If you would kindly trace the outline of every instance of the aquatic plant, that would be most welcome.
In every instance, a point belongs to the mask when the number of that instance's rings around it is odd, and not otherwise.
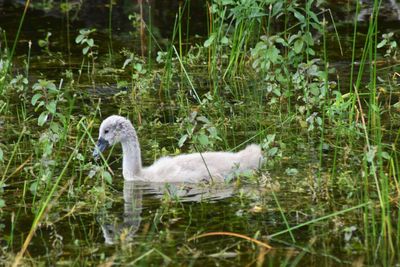
[[[50,38],[52,34],[51,32],[47,32],[46,35],[47,36],[43,39],[39,39],[38,42],[39,47],[40,47],[45,50],[44,51],[46,54],[51,55],[50,48],[49,49],[50,45],[50,41],[49,38]]]
[[[91,36],[95,31],[96,33],[96,29],[80,29],[79,33],[75,39],[75,43],[79,44],[83,46],[82,51],[83,57],[80,71],[80,75],[85,62],[85,56],[87,59],[87,72],[89,77],[93,76],[95,73],[95,61],[97,57],[97,45],[95,45],[94,40]]]
[[[400,242],[398,197],[400,168],[398,145],[400,137],[397,93],[399,81],[397,29],[387,31],[379,19],[383,2],[371,0],[369,5],[354,1],[342,6],[349,17],[337,19],[336,13],[329,10],[330,1],[228,0],[210,0],[203,5],[187,0],[177,3],[174,12],[163,6],[165,13],[154,13],[154,6],[141,2],[137,16],[126,6],[121,14],[119,3],[110,0],[104,8],[105,22],[95,21],[97,29],[80,29],[74,43],[69,41],[71,22],[84,14],[87,3],[43,1],[46,5],[35,4],[36,10],[45,10],[51,20],[64,19],[63,30],[43,26],[31,42],[20,39],[25,13],[30,11],[27,1],[19,24],[6,32],[16,35],[10,43],[1,31],[0,69],[0,264],[53,265],[62,264],[115,265],[216,265],[254,262],[258,265],[310,265],[316,262],[328,265],[357,264],[390,266],[399,263],[397,252]],[[134,233],[128,224],[114,232],[113,245],[105,245],[107,227],[104,222],[129,221],[131,213],[124,212],[130,203],[122,197],[119,172],[111,172],[122,160],[110,154],[107,159],[110,165],[91,162],[89,155],[95,144],[92,135],[99,125],[99,117],[117,113],[134,119],[140,136],[145,136],[142,146],[143,158],[147,164],[164,155],[207,150],[235,150],[249,142],[260,143],[268,160],[260,174],[229,177],[229,183],[218,188],[204,183],[201,194],[194,193],[190,185],[179,187],[168,185],[161,193],[152,188],[141,188],[143,195],[140,226]],[[275,248],[273,254],[254,245],[229,236],[209,237],[207,233],[231,233],[253,241],[267,242]],[[126,19],[131,34],[119,35],[117,14]],[[367,6],[372,13],[368,21],[360,21],[358,15]],[[206,32],[205,36],[195,36],[196,24]],[[64,47],[68,52],[68,63],[60,52]],[[171,15],[170,25],[163,19]],[[132,47],[140,39],[141,46]]]
[[[393,40],[394,33],[393,32],[389,32],[389,33],[382,34],[382,39],[377,45],[377,46],[378,49],[383,48],[387,49],[385,51],[384,57],[385,57],[390,60],[391,59],[395,61],[397,61],[398,45],[396,41],[397,40]]]
[[[219,135],[218,131],[213,122],[212,122],[206,117],[199,114],[195,110],[191,114],[180,121],[181,125],[180,127],[183,131],[182,135],[179,139],[178,144],[179,147],[182,147],[186,142],[190,141],[191,147],[190,151],[204,150],[214,148],[217,143],[223,141]]]
[[[31,87],[35,93],[31,100],[31,104],[35,107],[35,111],[44,110],[40,114],[38,118],[38,125],[43,126],[47,122],[49,117],[51,119],[56,116],[63,117],[63,114],[57,112],[57,104],[63,99],[63,95],[60,89],[61,88],[57,88],[53,81],[45,80],[41,79]]]

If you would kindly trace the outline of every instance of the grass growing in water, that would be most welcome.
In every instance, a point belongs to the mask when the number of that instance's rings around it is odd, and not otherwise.
[[[399,261],[396,254],[399,246],[398,199],[399,167],[397,143],[400,132],[393,132],[395,121],[386,119],[387,109],[383,87],[392,91],[397,87],[389,88],[378,79],[382,72],[377,64],[381,58],[380,49],[387,45],[385,60],[396,50],[388,34],[382,40],[378,34],[380,1],[375,1],[364,41],[358,33],[359,23],[356,19],[351,43],[350,82],[339,78],[344,74],[330,69],[332,32],[337,31],[333,21],[326,19],[328,12],[319,12],[313,1],[307,1],[305,7],[296,1],[209,1],[207,7],[208,36],[186,51],[184,41],[190,24],[184,13],[193,9],[194,1],[186,1],[178,7],[172,37],[159,54],[158,65],[148,64],[152,59],[141,57],[126,47],[123,54],[127,58],[123,64],[117,56],[118,41],[112,40],[111,15],[115,11],[110,0],[107,35],[110,40],[107,55],[115,65],[110,83],[118,82],[134,89],[128,93],[121,90],[109,97],[91,90],[91,97],[79,96],[83,89],[76,86],[86,79],[94,84],[102,70],[102,43],[90,35],[93,31],[75,32],[78,49],[84,51],[75,55],[82,63],[78,69],[71,68],[72,76],[52,81],[47,77],[36,78],[30,64],[38,59],[27,54],[26,74],[19,77],[12,71],[1,69],[3,80],[0,108],[0,206],[5,212],[0,215],[2,236],[1,240],[2,263],[30,262],[29,257],[23,257],[26,248],[37,262],[57,263],[61,258],[48,259],[51,254],[67,255],[84,254],[62,246],[79,246],[96,253],[87,263],[212,263],[216,254],[259,263],[266,257],[256,247],[234,239],[209,239],[194,244],[186,240],[196,235],[211,232],[233,232],[262,241],[272,237],[272,246],[277,247],[280,242],[302,251],[299,255],[283,262],[294,264],[307,263],[307,256],[327,259],[344,263],[354,260],[353,252],[365,256],[364,263],[390,265]],[[261,143],[269,159],[261,173],[271,172],[271,179],[281,185],[281,191],[275,191],[277,186],[264,177],[244,177],[231,183],[232,197],[211,204],[207,201],[188,204],[183,199],[171,197],[151,202],[147,196],[143,201],[147,208],[142,211],[142,228],[132,243],[127,241],[128,232],[121,231],[117,236],[118,243],[109,250],[103,246],[103,236],[95,217],[99,214],[108,213],[117,205],[123,210],[119,179],[114,179],[109,167],[92,163],[90,158],[93,142],[89,125],[98,124],[97,111],[102,114],[121,113],[132,118],[144,140],[144,160],[149,162],[161,155],[200,150],[229,150],[249,141]],[[153,19],[147,26],[150,40],[157,41]],[[50,252],[44,255],[28,245],[41,243]],[[110,158],[111,166],[118,174],[119,159]],[[337,254],[325,235],[343,249]],[[16,135],[11,126],[13,120],[21,122]],[[354,6],[356,18],[362,8],[356,0]],[[20,225],[29,220],[30,229],[21,229]],[[16,196],[24,198],[14,201],[11,189],[16,189]],[[62,239],[56,229],[65,228]],[[94,105],[84,108],[79,105],[88,102]],[[361,54],[357,44],[364,42]],[[288,200],[283,193],[293,192]],[[98,102],[92,97],[104,99]]]

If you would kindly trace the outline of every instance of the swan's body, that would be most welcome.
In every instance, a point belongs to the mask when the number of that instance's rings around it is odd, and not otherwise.
[[[107,146],[121,143],[123,152],[123,178],[128,181],[133,181],[137,180],[155,182],[200,182],[204,180],[211,180],[210,175],[213,180],[222,180],[227,177],[248,171],[257,169],[261,164],[263,159],[260,147],[254,144],[248,146],[243,150],[236,153],[228,152],[209,152],[188,154],[184,154],[173,157],[163,157],[159,159],[152,165],[148,167],[142,168],[140,147],[135,130],[130,121],[120,116],[114,115],[104,120],[101,125],[99,131],[99,139],[93,155],[97,157]]]

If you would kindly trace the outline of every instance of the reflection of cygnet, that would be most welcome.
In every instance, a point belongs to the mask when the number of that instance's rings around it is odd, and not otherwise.
[[[141,188],[136,187],[136,183],[132,182],[125,181],[123,191],[124,203],[124,207],[123,222],[103,223],[101,225],[106,244],[113,244],[117,241],[123,236],[124,240],[132,240],[138,230],[140,226],[141,221],[142,203],[142,197],[143,193]]]
[[[230,197],[234,194],[235,188],[234,184],[221,184],[210,186],[202,184],[178,183],[153,183],[141,181],[124,181],[123,193],[124,203],[123,223],[118,217],[114,218],[118,212],[115,213],[111,212],[102,217],[102,221],[100,223],[106,244],[114,244],[121,240],[128,241],[132,241],[140,227],[141,220],[142,204],[143,196],[159,199],[167,195],[173,200],[181,202],[190,202],[213,201],[223,199]]]
[[[125,180],[130,181],[169,182],[185,182],[198,183],[206,180],[210,180],[210,176],[216,180],[222,180],[235,174],[238,174],[258,169],[263,160],[260,146],[255,144],[249,145],[244,149],[236,153],[230,152],[209,152],[188,154],[184,154],[173,157],[162,157],[149,167],[142,168],[140,145],[134,128],[129,120],[117,115],[113,115],[105,119],[100,126],[98,142],[93,154],[95,158],[99,157],[100,153],[110,146],[121,143],[123,152],[123,176]]]

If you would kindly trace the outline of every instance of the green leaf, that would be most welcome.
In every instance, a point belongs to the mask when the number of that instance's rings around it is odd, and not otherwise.
[[[381,48],[386,45],[387,41],[387,39],[383,39],[377,46],[377,48]]]
[[[204,47],[206,47],[206,48],[210,46],[213,42],[216,36],[217,35],[213,33],[204,43]]]
[[[275,64],[278,63],[279,59],[281,58],[280,55],[280,51],[274,46],[270,46],[272,47],[269,47],[266,53],[266,57],[273,63]],[[267,70],[269,68],[268,66]]]
[[[206,124],[209,124],[210,122],[207,118],[203,116],[200,116],[196,118],[197,120]]]
[[[75,41],[77,44],[81,43],[85,36],[81,34],[82,35],[78,35],[75,40]]]
[[[43,48],[44,47],[47,45],[47,42],[43,40],[39,40],[38,43],[39,47]]]
[[[79,153],[75,156],[75,160],[76,159],[80,161],[84,161],[85,157],[80,153]]]
[[[34,106],[35,106],[37,102],[42,96],[42,94],[38,93],[34,95],[31,100],[31,104]]]
[[[107,183],[111,185],[112,183],[112,178],[111,174],[107,171],[103,171],[102,175],[104,179]]]
[[[207,129],[208,133],[209,131],[210,136],[214,138],[219,139],[218,134],[218,132],[216,128],[214,127],[210,127],[208,128]]]
[[[282,13],[280,12],[284,11],[283,6],[283,1],[279,1],[273,5],[272,13],[272,17],[275,17],[278,13]]]
[[[2,199],[0,199],[0,208],[2,208],[6,206],[5,203],[6,202]]]
[[[278,148],[276,147],[274,147],[268,150],[268,156],[272,156],[271,157],[275,155],[278,151]]]
[[[42,88],[40,84],[41,83],[36,82],[38,83],[33,84],[33,85],[32,87],[33,91],[41,90]]]
[[[205,146],[207,146],[209,144],[209,140],[207,136],[205,134],[201,134],[198,136],[198,140],[200,144],[200,145]]]
[[[320,94],[320,89],[316,86],[310,86],[310,88],[309,88],[311,92],[314,96],[319,96]]]
[[[307,14],[318,24],[320,24],[319,20],[318,19],[318,18],[314,12],[308,12]]]
[[[300,31],[298,34],[294,34],[290,36],[288,40],[288,44],[290,44],[295,40],[298,38],[299,38],[300,34]]]
[[[36,181],[32,183],[30,187],[30,190],[32,194],[35,194],[38,188],[38,182]]]
[[[282,38],[278,37],[275,41],[277,43],[281,44],[285,46],[287,46],[287,42]]]
[[[269,134],[268,133],[267,138],[268,143],[270,143],[274,141],[276,136],[276,134]]]
[[[56,134],[61,133],[62,129],[60,125],[58,124],[60,123],[52,122],[50,124],[50,128],[54,134],[55,132]]]
[[[3,156],[4,156],[3,150],[0,148],[0,162],[3,162],[4,160]]]
[[[308,47],[306,50],[307,54],[311,55],[312,56],[316,55],[315,54],[315,52],[312,48]]]
[[[368,162],[372,163],[375,157],[376,151],[374,148],[370,148],[366,154],[365,155]]]
[[[86,55],[87,54],[90,47],[84,47],[82,50],[83,55]]]
[[[298,174],[298,170],[294,168],[287,168],[285,171],[287,175],[292,176],[296,175]]]
[[[303,23],[305,22],[305,18],[304,15],[303,15],[299,12],[295,10],[293,10],[294,14],[294,15],[299,21]]]
[[[43,101],[39,101],[36,106],[35,111],[36,113],[40,108],[41,107],[45,105],[45,102]]]
[[[389,160],[391,158],[389,154],[387,152],[383,151],[381,154],[381,156],[385,159]],[[1,162],[1,158],[0,160]]]
[[[125,80],[121,80],[117,81],[117,88],[119,89],[124,88],[129,86],[129,82]]]
[[[55,114],[56,112],[56,103],[54,100],[52,101],[48,104],[47,103],[46,108],[51,114]]]
[[[41,113],[38,119],[38,124],[39,126],[43,126],[47,120],[48,116],[49,115],[47,111],[45,111]]]
[[[313,46],[314,44],[314,40],[310,32],[308,32],[303,35],[303,39],[308,45]]]
[[[322,125],[322,121],[321,117],[317,117],[316,120],[317,124],[321,126]]]
[[[85,42],[91,47],[93,47],[94,43],[94,40],[93,39],[89,39]]]
[[[134,65],[134,69],[138,72],[140,73],[141,72],[143,68],[142,64],[138,63],[137,63],[135,64]]]
[[[222,0],[222,5],[227,5],[232,4],[232,5],[236,3],[232,0]]]
[[[186,141],[188,137],[188,136],[189,135],[185,134],[179,139],[178,144],[178,146],[180,147],[184,146],[183,145]]]
[[[294,51],[297,53],[295,54],[299,54],[302,50],[303,46],[303,42],[304,43],[302,39],[297,39],[294,44]]]
[[[229,40],[229,39],[225,36],[221,38],[221,43],[224,44],[228,44]]]
[[[52,81],[48,81],[46,85],[46,88],[50,91],[59,93],[58,92],[56,85],[52,82]]]
[[[281,95],[281,93],[279,89],[273,89],[273,93],[277,96],[280,97]]]

